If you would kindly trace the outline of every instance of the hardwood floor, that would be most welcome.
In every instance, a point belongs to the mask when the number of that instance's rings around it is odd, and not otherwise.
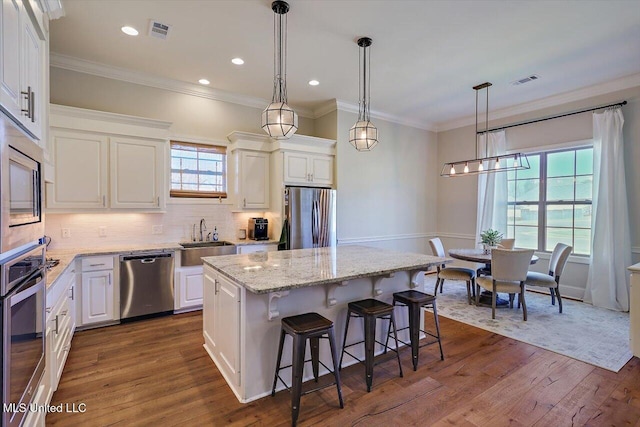
[[[396,361],[392,358],[375,367],[373,390],[367,394],[361,364],[345,368],[342,373],[345,408],[340,410],[334,387],[302,397],[299,426],[389,426],[393,425],[478,426],[640,426],[640,360],[634,357],[618,374],[467,325],[441,317],[445,361],[440,361],[437,346],[428,346],[421,349],[418,372],[411,370],[410,351],[401,352],[405,378],[398,378]],[[52,404],[87,404],[85,413],[50,413],[46,420],[48,426],[204,426],[290,426],[290,397],[287,391],[247,404],[239,403],[203,348],[201,311],[76,333],[58,390],[53,397]]]

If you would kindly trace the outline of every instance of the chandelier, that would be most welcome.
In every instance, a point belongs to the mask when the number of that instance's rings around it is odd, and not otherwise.
[[[298,125],[298,116],[287,104],[286,73],[287,31],[287,26],[286,15],[289,10],[289,4],[284,1],[274,1],[271,6],[274,13],[274,82],[272,100],[271,102],[262,113],[262,129],[273,138],[289,138],[297,131]]]
[[[530,165],[526,154],[521,153],[506,154],[484,157],[478,157],[479,136],[481,133],[484,137],[485,149],[485,156],[487,155],[489,134],[488,127],[488,88],[493,84],[486,82],[473,87],[476,92],[475,139],[475,158],[471,159],[445,163],[440,175],[444,177],[449,177],[473,175],[482,173],[499,172],[523,169],[529,169]],[[484,131],[478,132],[478,94],[481,89],[486,89],[486,104],[485,127]]]
[[[368,37],[359,38],[357,43],[360,48],[359,59],[360,76],[359,81],[359,109],[358,120],[351,128],[349,134],[349,142],[359,151],[368,151],[374,148],[378,143],[378,129],[370,122],[370,57],[368,50],[372,43],[372,39]]]

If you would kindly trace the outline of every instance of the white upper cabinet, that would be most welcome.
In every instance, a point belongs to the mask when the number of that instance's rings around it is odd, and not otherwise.
[[[44,80],[46,76],[46,44],[44,34],[37,19],[42,19],[42,12],[37,9],[37,5],[30,3],[26,7],[21,0],[2,0],[0,70],[0,103],[5,111],[9,114],[36,140],[40,140],[45,133],[43,127],[46,122],[48,96],[45,92]]]
[[[107,207],[107,190],[108,138],[103,135],[99,135],[82,132],[60,131],[55,130],[50,134],[53,141],[52,148],[52,157],[56,166],[54,170],[54,182],[47,185],[46,204],[48,209],[103,209]]]
[[[234,132],[227,136],[231,143],[227,148],[228,170],[229,174],[228,181],[228,195],[236,211],[265,210],[269,208],[270,198],[270,139],[266,136],[241,132]]]
[[[164,176],[164,162],[165,144],[161,142],[119,138],[110,138],[110,207],[115,208],[132,208],[136,209],[157,208],[162,207]]]
[[[47,209],[60,211],[117,210],[159,211],[166,207],[168,166],[166,160],[169,148],[166,136],[171,123],[68,107],[52,106],[51,125],[51,158],[53,162],[53,182],[47,182]]]
[[[332,186],[333,182],[333,171],[334,157],[329,155],[294,152],[284,151],[284,182],[294,184]]]

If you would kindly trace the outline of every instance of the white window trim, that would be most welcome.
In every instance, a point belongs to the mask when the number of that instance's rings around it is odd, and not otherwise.
[[[515,148],[506,150],[506,154],[523,153],[527,154],[531,153],[550,152],[560,150],[568,149],[591,148],[593,147],[593,139],[586,139],[584,140],[580,140],[563,142],[559,143],[540,146],[523,148]]]

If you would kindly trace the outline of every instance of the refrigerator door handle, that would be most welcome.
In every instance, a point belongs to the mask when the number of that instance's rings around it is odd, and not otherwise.
[[[312,211],[311,209],[312,218],[311,222],[312,228],[312,243],[314,248],[319,246],[318,245],[318,204],[316,200],[314,200],[312,204]]]

